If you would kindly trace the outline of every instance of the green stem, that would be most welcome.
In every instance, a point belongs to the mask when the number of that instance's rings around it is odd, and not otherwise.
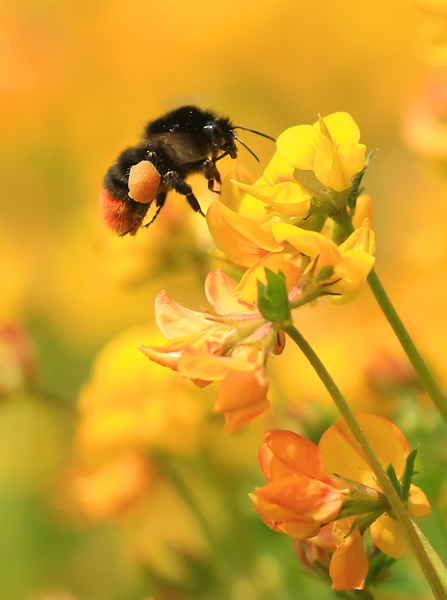
[[[447,400],[435,380],[412,340],[384,289],[374,269],[368,277],[368,282],[373,293],[379,305],[395,333],[415,370],[422,384],[446,423],[447,423]]]
[[[343,395],[326,369],[314,351],[298,330],[294,326],[292,322],[285,322],[282,326],[283,330],[290,336],[302,351],[313,367],[333,399],[340,413],[346,422],[350,430],[360,447],[368,463],[372,469],[377,479],[379,485],[389,502],[393,511],[404,530],[409,543],[420,565],[435,596],[439,600],[447,600],[447,594],[420,539],[414,524],[405,507],[390,480],[384,468]]]

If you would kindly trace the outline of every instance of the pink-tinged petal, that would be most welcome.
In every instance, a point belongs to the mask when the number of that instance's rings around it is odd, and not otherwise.
[[[237,282],[229,276],[224,273],[221,269],[217,268],[208,273],[205,282],[205,294],[208,301],[217,314],[249,314],[258,312],[254,306],[239,299],[234,292]]]
[[[209,330],[212,323],[208,315],[188,309],[178,304],[171,299],[167,293],[163,290],[155,297],[155,311],[156,323],[162,334],[166,339],[173,339],[179,337],[189,337],[204,331]]]
[[[373,523],[370,528],[371,533],[374,544],[384,553],[396,559],[402,558],[402,543],[401,539],[402,535],[398,527],[397,522],[388,515],[384,514]]]
[[[350,527],[351,523],[351,519],[342,519],[334,523],[333,528],[333,536],[337,549],[334,553],[331,561],[329,573],[333,582],[332,589],[337,590],[363,589],[365,584],[365,580],[369,570],[369,565],[365,553],[363,545],[363,540],[358,530],[354,530],[348,537],[345,537]]]
[[[277,138],[277,149],[282,159],[288,164],[298,169],[307,170],[312,170],[314,165],[314,160],[316,149],[318,145],[320,137],[319,133],[312,125],[299,125],[286,130]]]
[[[254,370],[255,365],[246,361],[235,359],[230,356],[222,356],[209,354],[204,351],[198,350],[194,348],[186,347],[180,358],[178,364],[178,371],[185,377],[193,379],[201,379],[207,381],[211,381],[222,380],[227,374],[229,370],[248,371]]]
[[[347,144],[351,143],[356,144],[360,141],[360,129],[350,114],[345,112],[336,112],[324,117],[323,120],[328,129],[331,136],[336,146],[340,146],[343,144]],[[321,132],[319,120],[313,125],[318,132]]]
[[[255,223],[231,210],[218,201],[214,201],[210,206],[207,213],[207,220],[210,232],[217,246],[232,262],[245,266],[250,266],[255,263],[268,252],[278,252],[283,248]]]
[[[365,459],[363,453],[342,418],[335,425],[330,427],[322,436],[319,443],[319,447],[322,453],[325,467],[325,474],[330,475],[337,474],[377,489],[377,485],[372,471]],[[356,416],[361,426],[385,468],[391,461],[399,478],[402,475],[409,452],[408,442],[400,430],[391,422],[381,416],[365,413],[357,413]]]
[[[163,348],[140,345],[136,347],[141,351],[151,360],[156,363],[170,368],[176,371],[178,370],[178,363],[184,349],[177,346],[173,347],[172,346]]]
[[[321,479],[323,475],[323,459],[318,446],[311,441],[290,431],[282,430],[275,430],[266,434],[265,438],[266,443],[262,445],[259,455],[259,460],[263,473],[269,481],[278,479],[298,473],[303,473],[316,479]]]
[[[421,518],[427,516],[431,514],[431,509],[430,505],[426,496],[422,490],[416,486],[412,484],[410,487],[410,491],[409,504],[408,508],[410,515],[414,518]]]
[[[214,405],[214,409],[218,412],[225,413],[239,410],[248,406],[263,402],[266,398],[269,386],[269,380],[264,368],[248,371],[229,371],[223,380],[221,384],[217,398]]]
[[[244,407],[240,409],[229,412],[225,412],[225,425],[223,429],[224,434],[228,434],[246,425],[258,416],[270,408],[270,403],[266,397],[265,399],[255,404]]]
[[[326,550],[333,553],[337,548],[334,542],[333,537],[333,527],[334,523],[329,523],[321,528],[316,536],[308,540],[317,546]]]

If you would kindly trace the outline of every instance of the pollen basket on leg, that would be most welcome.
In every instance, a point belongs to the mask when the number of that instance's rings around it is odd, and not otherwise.
[[[144,204],[150,204],[154,199],[157,193],[161,180],[161,176],[153,164],[150,161],[144,160],[131,167],[129,174],[128,184],[129,190],[128,195],[135,201]]]

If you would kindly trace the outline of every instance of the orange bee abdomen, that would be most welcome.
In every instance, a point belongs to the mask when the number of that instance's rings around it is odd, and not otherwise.
[[[130,200],[124,201],[112,195],[107,189],[103,187],[100,194],[100,205],[102,217],[107,226],[113,231],[119,235],[124,235],[128,233],[134,235],[140,226],[149,207],[149,204],[143,204]]]

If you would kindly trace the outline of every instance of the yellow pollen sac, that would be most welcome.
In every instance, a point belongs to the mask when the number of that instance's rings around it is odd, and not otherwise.
[[[130,170],[128,184],[129,190],[128,194],[134,201],[145,204],[150,204],[154,199],[157,193],[161,181],[161,177],[153,164],[150,161],[144,160],[132,166]]]

